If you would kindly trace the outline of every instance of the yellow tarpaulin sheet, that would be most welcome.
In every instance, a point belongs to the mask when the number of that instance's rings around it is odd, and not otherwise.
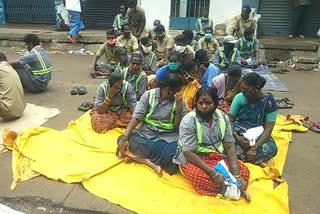
[[[286,182],[280,179],[281,184],[275,184],[272,178],[279,176],[282,172],[293,131],[306,131],[306,129],[293,118],[279,116],[273,134],[278,146],[278,155],[268,164],[271,168],[267,167],[263,169],[247,163],[251,173],[249,191],[253,202],[247,203],[243,198],[239,201],[232,201],[226,200],[219,196],[215,198],[198,195],[184,177],[180,174],[172,176],[165,174],[161,179],[150,169],[142,165],[135,163],[126,164],[115,156],[116,144],[116,139],[124,130],[119,129],[111,130],[104,134],[97,134],[91,129],[90,118],[88,112],[76,121],[71,123],[66,130],[60,131],[42,127],[33,128],[20,133],[13,145],[7,144],[13,151],[13,160],[12,164],[14,180],[12,186],[13,190],[19,181],[26,181],[40,174],[52,179],[59,180],[69,183],[82,182],[85,188],[92,193],[138,213],[263,213],[289,213],[288,198],[288,187]]]

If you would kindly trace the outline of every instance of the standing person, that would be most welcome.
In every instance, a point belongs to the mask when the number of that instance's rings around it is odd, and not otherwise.
[[[157,58],[155,54],[152,50],[152,40],[148,37],[143,37],[141,40],[141,47],[139,51],[137,52],[141,54],[143,58],[142,69],[147,75],[154,75],[157,69]]]
[[[250,6],[246,5],[244,6],[243,6],[241,14],[237,15],[234,19],[234,20],[229,23],[226,28],[226,31],[227,35],[231,35],[238,38],[242,38],[244,35],[244,30],[247,28],[251,28],[255,31],[257,27],[257,25],[255,19],[250,15],[251,11],[251,10]]]
[[[58,31],[69,31],[70,29],[69,15],[68,11],[65,6],[65,0],[63,0],[63,2],[59,5],[57,9],[58,25],[59,26],[57,30]]]
[[[210,54],[207,50],[203,49],[201,49],[196,53],[195,57],[195,61],[197,62],[199,70],[198,71],[198,77],[200,81],[201,86],[204,87],[211,87],[213,78],[219,75],[220,74],[220,70],[214,65],[211,63],[210,62]]]
[[[141,96],[145,92],[147,88],[148,82],[147,74],[142,70],[142,57],[143,56],[138,53],[134,53],[131,58],[130,63],[130,65],[121,72],[122,75],[124,80],[130,83],[134,88],[134,89],[136,96],[137,101],[139,101]]]
[[[81,19],[81,5],[80,0],[67,0],[66,3],[66,9],[68,10],[71,17],[70,20],[70,29],[68,37],[67,37],[70,42],[75,43],[76,43],[78,38],[80,37],[79,32],[84,29],[85,29],[85,27]]]
[[[263,167],[265,163],[274,157],[277,153],[277,146],[271,135],[277,118],[277,104],[272,94],[263,92],[262,89],[266,82],[265,78],[256,73],[252,72],[243,76],[242,81],[243,92],[236,95],[231,105],[230,116],[229,114],[233,129],[233,135],[236,140],[237,153],[239,158],[244,161],[259,165]],[[263,132],[254,143],[252,146],[247,138],[242,135],[249,129],[258,127],[263,126]]]
[[[168,34],[166,33],[165,28],[163,25],[160,25],[156,27],[157,40],[155,42],[155,46],[154,51],[157,57],[158,63],[158,67],[161,67],[166,64],[166,61],[170,52],[173,50],[174,46],[174,41],[172,37]]]
[[[117,42],[121,44],[127,49],[127,53],[129,56],[129,57],[135,52],[139,50],[139,46],[137,38],[131,33],[129,24],[123,24],[122,27],[122,35],[117,38]]]
[[[10,61],[9,64],[14,67],[20,78],[23,88],[27,91],[33,93],[40,93],[45,91],[51,78],[52,67],[48,56],[44,49],[40,45],[40,40],[37,35],[33,34],[27,34],[23,40],[27,49],[29,52],[25,55],[15,60]]]
[[[200,37],[206,36],[205,35],[205,29],[209,27],[211,27],[213,30],[213,20],[208,17],[209,15],[209,10],[205,8],[204,7],[201,11],[201,17],[199,18],[198,19],[196,23],[196,34],[201,36]]]
[[[187,45],[191,46],[194,51],[195,52],[196,52],[200,49],[198,41],[194,39],[194,35],[192,30],[184,30],[183,32],[183,36],[184,35],[186,36],[187,44]]]
[[[90,111],[92,128],[98,133],[102,133],[115,127],[126,128],[128,123],[135,108],[136,104],[136,97],[133,86],[127,82],[123,80],[121,73],[115,72],[110,75],[108,80],[100,85],[97,91],[95,106],[91,113]]]
[[[5,120],[9,120],[21,117],[23,113],[26,106],[24,94],[20,79],[17,73],[7,61],[7,57],[4,53],[0,52],[0,118]]]
[[[241,56],[239,51],[236,47],[235,45],[237,42],[237,41],[233,36],[229,35],[225,37],[223,41],[223,46],[221,47],[216,51],[213,63],[217,66],[223,71],[226,71],[229,65],[234,64],[241,64]]]
[[[128,22],[129,25],[132,33],[136,38],[140,39],[144,30],[145,30],[146,21],[145,12],[143,9],[137,6],[137,0],[129,0],[128,4],[129,8],[127,12]]]
[[[175,43],[174,46],[175,51],[176,51],[180,53],[182,57],[182,61],[189,60],[193,60],[195,56],[195,52],[193,50],[191,46],[187,45],[187,40],[185,36],[183,35],[179,35],[174,38]]]
[[[213,34],[213,29],[210,27],[209,27],[205,29],[205,36],[200,39],[199,42],[200,49],[204,49],[208,51],[210,54],[210,61],[213,61],[215,52],[217,50],[221,47],[220,46],[218,42],[214,37]]]
[[[293,38],[299,36],[300,38],[304,38],[303,34],[304,30],[304,28],[307,12],[308,9],[311,4],[311,0],[292,0],[293,2],[293,6],[294,10],[293,11],[292,26],[292,30],[290,36],[289,34],[289,38]]]
[[[127,23],[127,18],[126,14],[127,14],[126,6],[123,4],[121,4],[120,8],[120,12],[115,18],[113,24],[114,31],[115,31],[117,35],[120,35],[122,32],[122,28],[123,24]]]
[[[256,68],[262,63],[259,58],[259,41],[255,38],[254,37],[254,30],[251,28],[247,28],[244,32],[244,37],[239,40],[236,44],[237,49],[240,51],[241,59],[241,65]]]
[[[185,106],[180,92],[182,84],[181,79],[177,74],[169,74],[160,84],[160,88],[155,88],[144,93],[137,105],[131,120],[124,134],[118,138],[118,148],[117,155],[121,157],[128,156],[133,159],[133,160],[146,165],[153,169],[159,176],[162,176],[162,168],[171,175],[175,174],[178,170],[178,166],[171,161],[177,149],[178,133],[179,126],[181,120],[186,113]],[[140,128],[136,129],[141,122]]]
[[[239,183],[242,193],[246,200],[250,201],[250,196],[245,191],[248,184],[250,173],[248,169],[242,162],[238,161],[235,145],[235,140],[232,135],[232,130],[228,116],[217,109],[218,103],[218,98],[214,90],[210,88],[200,88],[196,94],[195,99],[195,110],[187,114],[182,120],[180,124],[179,137],[179,143],[177,152],[174,158],[174,162],[180,165],[183,174],[200,195],[215,196],[222,191],[221,190],[224,185],[224,179],[223,175],[216,171],[214,168],[219,161],[224,160],[227,164],[229,170]]]
[[[116,47],[120,45],[120,44],[116,39],[116,35],[114,30],[112,29],[108,29],[106,33],[106,42],[100,46],[100,47],[93,58],[92,65],[90,66],[94,69],[93,70],[90,75],[94,78],[97,76],[109,76],[115,69],[117,65],[117,62],[114,53]],[[102,63],[97,63],[101,56],[102,56],[105,55],[106,59],[106,61]]]

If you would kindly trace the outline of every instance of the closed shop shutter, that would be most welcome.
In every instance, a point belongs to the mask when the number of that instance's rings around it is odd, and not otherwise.
[[[259,22],[259,33],[263,35],[288,35],[291,33],[292,23],[293,6],[292,0],[260,0],[259,12],[262,16]],[[316,32],[320,27],[320,0],[312,0],[312,4],[309,8],[307,14],[304,25],[305,25],[304,30],[304,35],[309,36],[316,36]]]
[[[260,0],[259,13],[262,16],[259,22],[259,34],[266,35],[289,35],[291,30],[292,16],[292,0]]]
[[[55,7],[54,2],[53,0],[47,1],[49,0],[5,0],[5,7],[7,23],[27,23],[50,24],[54,24],[55,22]]]
[[[111,27],[112,27],[113,22],[116,15],[119,14],[120,7],[121,3],[127,5],[127,0],[85,0],[82,4],[82,17],[87,29],[101,29],[105,30]]]

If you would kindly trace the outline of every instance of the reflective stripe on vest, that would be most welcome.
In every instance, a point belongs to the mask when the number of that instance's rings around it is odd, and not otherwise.
[[[34,50],[33,52],[35,53],[38,59],[42,69],[38,70],[31,70],[31,72],[35,75],[43,75],[51,72],[52,71],[52,67],[50,67],[48,68],[45,63],[42,56],[41,55],[38,51]]]
[[[139,89],[140,82],[142,78],[142,77],[147,76],[145,72],[141,70],[139,75],[137,79],[135,81],[135,93],[138,93]],[[129,67],[128,67],[124,69],[123,70],[121,73],[123,77],[123,79],[127,81],[127,77],[129,69]]]
[[[248,51],[243,51],[243,47],[244,43],[243,39],[240,39],[239,44],[239,50],[242,56],[243,55],[249,55],[254,53],[255,52],[254,48],[255,44],[255,38],[253,41],[251,46],[250,44],[250,50]]]
[[[225,57],[224,53],[220,47],[219,51],[220,63],[219,62],[220,67],[225,67],[226,65]],[[231,62],[229,63],[234,63],[236,58],[237,50],[237,48],[234,48],[233,51],[231,59]]]
[[[196,43],[193,39],[192,44],[191,46],[194,51],[195,51],[195,47]]]
[[[124,67],[123,69],[120,63],[121,62],[119,62],[117,66],[116,70],[121,73],[122,71],[123,73]]]
[[[121,18],[120,20],[120,15],[117,15],[117,19],[118,29],[121,29],[122,27]]]
[[[151,68],[153,64],[156,57],[155,53],[151,53],[152,55],[151,59],[149,63],[149,67]]]
[[[173,109],[172,109],[171,113],[171,117],[169,122],[167,123],[163,123],[158,120],[156,120],[150,119],[150,116],[154,113],[155,109],[155,101],[156,91],[157,90],[153,89],[148,93],[150,93],[149,98],[149,104],[150,106],[148,114],[145,116],[144,121],[145,122],[158,128],[170,130],[173,130],[174,128],[174,122],[176,107],[176,97],[174,97]]]
[[[127,106],[126,94],[128,87],[128,83],[124,81],[123,82],[123,95],[122,100],[123,98],[123,104],[122,106],[112,107],[109,106],[110,109],[115,112],[121,109],[121,107],[126,106]],[[109,90],[109,84],[108,84],[106,82],[102,83],[105,99],[109,94],[108,95]]]
[[[198,20],[199,29],[199,33],[202,35],[206,34],[205,33],[204,29],[205,30],[204,28],[203,30],[202,20],[200,17]],[[211,19],[208,19],[208,27],[211,27],[212,21]]]
[[[209,148],[202,147],[202,128],[201,124],[196,115],[195,111],[193,111],[193,112],[195,119],[196,126],[197,132],[197,142],[198,146],[197,149],[197,153],[210,153],[216,150],[213,149],[209,149]],[[223,142],[224,136],[225,136],[226,126],[226,122],[223,116],[223,112],[218,109],[215,110],[218,116],[218,121],[221,134],[221,142]],[[223,153],[224,150],[223,143],[221,143],[219,147],[215,149],[217,149],[219,153]]]

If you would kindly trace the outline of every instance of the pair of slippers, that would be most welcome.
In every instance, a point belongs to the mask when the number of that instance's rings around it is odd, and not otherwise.
[[[311,118],[307,117],[306,116],[302,122],[304,127],[305,127],[314,132],[319,133],[320,133],[320,123],[318,122],[312,121]]]
[[[285,74],[291,71],[285,68],[278,68],[273,70],[272,69],[272,73],[283,74]]]
[[[87,112],[89,110],[94,108],[94,104],[90,102],[83,102],[78,108],[79,111]]]
[[[276,98],[275,101],[276,99],[278,109],[292,109],[294,105],[294,103],[293,102],[288,99],[290,98]]]
[[[87,92],[86,88],[83,86],[75,86],[77,85],[73,86],[70,92],[71,95],[85,95]]]

